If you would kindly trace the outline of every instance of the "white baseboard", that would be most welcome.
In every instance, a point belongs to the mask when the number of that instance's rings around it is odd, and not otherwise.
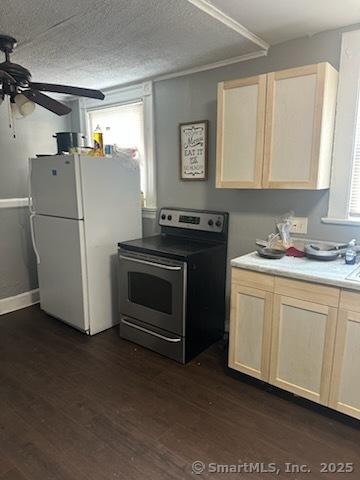
[[[25,292],[15,296],[2,299],[0,299],[0,315],[8,313],[30,306],[34,304],[39,303],[39,288],[31,291]]]

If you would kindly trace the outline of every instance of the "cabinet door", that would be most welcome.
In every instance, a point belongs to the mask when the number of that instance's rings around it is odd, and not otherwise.
[[[265,117],[266,91],[266,74],[248,78],[224,82],[218,84],[218,112],[217,135],[217,155],[216,184],[217,188],[261,188],[262,175]]]
[[[274,299],[273,332],[272,337],[270,375],[270,383],[298,395],[323,404],[328,404],[331,371],[336,321],[337,309],[323,305],[275,294]]]
[[[308,189],[327,188],[329,184],[333,127],[335,108],[337,77],[337,73],[329,64],[324,63],[268,73],[266,116],[263,183],[264,188]]]
[[[360,419],[360,313],[349,311],[340,310],[339,313],[337,331],[335,345],[335,351],[330,396],[330,407],[359,419]]]
[[[229,366],[241,372],[245,373],[261,380],[268,381],[269,375],[269,362],[271,335],[272,301],[273,295],[272,293],[233,284],[231,298],[230,340],[229,349]]]

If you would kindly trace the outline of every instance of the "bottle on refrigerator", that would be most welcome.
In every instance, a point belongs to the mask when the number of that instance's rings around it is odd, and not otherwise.
[[[93,133],[93,138],[95,153],[98,156],[103,156],[104,154],[103,134],[101,129],[99,125],[97,125],[97,126]]]
[[[112,156],[113,152],[113,146],[111,142],[111,129],[108,125],[105,129],[104,138],[104,148],[105,156],[109,157]]]

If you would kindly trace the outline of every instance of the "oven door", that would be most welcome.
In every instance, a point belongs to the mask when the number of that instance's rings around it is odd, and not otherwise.
[[[119,267],[120,311],[121,315],[134,318],[164,330],[183,336],[185,335],[185,307],[186,285],[186,263],[159,257],[146,255],[120,250],[119,255]]]

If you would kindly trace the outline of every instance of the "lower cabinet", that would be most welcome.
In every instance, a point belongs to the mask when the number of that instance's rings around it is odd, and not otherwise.
[[[331,372],[337,313],[338,309],[320,304],[279,295],[274,295],[274,304],[272,338],[270,376],[270,383],[281,388],[327,406],[329,397]]]
[[[229,349],[229,367],[315,402],[325,405],[356,418],[360,418],[360,293],[333,287],[257,273],[234,268],[232,274],[231,309]]]
[[[339,312],[336,336],[334,360],[331,385],[330,400],[330,407],[344,413],[360,419],[360,313],[351,311],[341,310]]]
[[[231,314],[230,333],[229,356],[229,366],[237,370],[250,375],[261,380],[268,381],[269,375],[270,344],[271,334],[272,306],[272,293],[248,287],[233,284],[231,298]]]

